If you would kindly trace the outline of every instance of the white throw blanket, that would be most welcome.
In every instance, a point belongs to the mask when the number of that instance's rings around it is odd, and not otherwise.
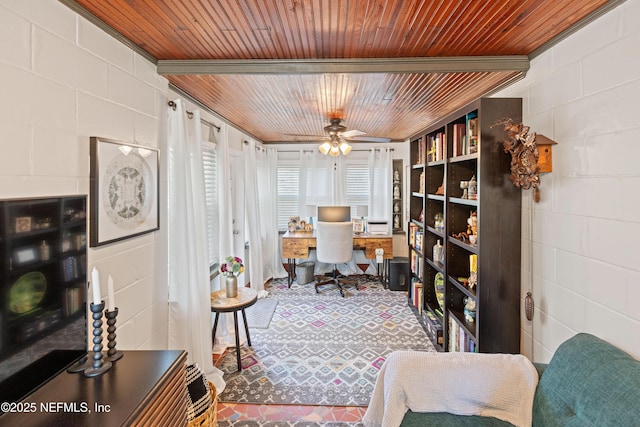
[[[392,427],[399,426],[408,408],[414,412],[446,412],[459,415],[470,415],[491,416],[511,423],[517,426],[531,426],[533,398],[538,381],[538,374],[532,363],[523,355],[463,353],[438,353],[407,351],[396,351],[391,354],[382,366],[367,410],[363,419],[366,427]]]

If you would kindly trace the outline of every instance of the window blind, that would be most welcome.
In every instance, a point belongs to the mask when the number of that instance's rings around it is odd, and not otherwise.
[[[279,161],[277,172],[277,222],[279,230],[287,230],[289,219],[292,216],[299,216],[298,207],[299,177],[300,169],[298,161]]]
[[[348,162],[346,165],[346,199],[347,203],[351,208],[351,218],[357,218],[357,205],[369,205],[369,169],[366,161],[361,162]]]
[[[207,215],[207,222],[209,253],[209,265],[215,265],[219,260],[219,248],[218,244],[219,222],[219,209],[217,177],[217,152],[214,144],[203,141],[202,155],[203,163],[205,186],[205,192]]]

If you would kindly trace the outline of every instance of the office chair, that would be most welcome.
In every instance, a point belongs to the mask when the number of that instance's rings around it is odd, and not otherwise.
[[[345,222],[330,222],[318,221],[316,229],[316,249],[317,261],[325,263],[334,264],[333,273],[333,277],[321,276],[315,286],[316,292],[319,293],[319,287],[330,284],[335,285],[340,290],[340,294],[344,297],[343,285],[354,285],[358,290],[358,285],[357,281],[349,280],[337,275],[337,269],[336,264],[349,262],[352,258],[353,254],[353,225],[351,221]]]

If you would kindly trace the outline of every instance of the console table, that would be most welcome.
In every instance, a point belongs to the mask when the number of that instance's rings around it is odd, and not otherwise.
[[[286,232],[282,237],[282,257],[287,258],[288,262],[288,286],[290,287],[295,276],[295,267],[297,258],[309,258],[309,250],[316,247],[316,238],[315,231],[311,232]],[[393,258],[393,235],[374,235],[366,233],[354,234],[353,239],[353,250],[364,250],[365,257],[368,259],[376,259],[375,251],[379,248],[383,249],[384,269],[383,276],[386,275],[388,261]]]
[[[187,422],[186,417],[186,352],[181,350],[169,350],[165,351],[125,351],[123,358],[114,363],[112,368],[101,376],[88,378],[81,373],[62,372],[53,378],[26,398],[22,403],[27,405],[31,412],[7,413],[0,418],[0,425],[41,426],[118,426],[125,425],[148,426],[185,426]]]

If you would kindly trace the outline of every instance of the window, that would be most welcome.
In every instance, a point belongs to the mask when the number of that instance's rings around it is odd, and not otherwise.
[[[202,147],[202,152],[205,187],[205,199],[207,214],[207,222],[209,253],[209,265],[211,266],[219,262],[219,249],[218,245],[219,223],[218,179],[217,178],[217,152],[214,144],[203,140]]]
[[[347,205],[351,206],[351,218],[357,218],[357,207],[360,205],[369,205],[369,168],[366,160],[363,162],[348,162],[346,165],[346,199]]]
[[[279,230],[287,230],[289,218],[292,216],[299,216],[298,207],[299,177],[299,161],[282,160],[278,162],[277,177],[277,222]]]
[[[277,184],[277,203],[278,229],[282,231],[286,230],[290,216],[302,216],[298,209],[300,174],[300,160],[282,159],[278,161]],[[351,206],[352,219],[357,217],[357,205],[369,205],[369,187],[370,173],[368,165],[368,159],[364,157],[360,159],[352,157],[345,165],[346,175],[346,204]],[[317,205],[329,204],[323,201],[333,198],[327,192],[331,189],[329,176],[324,177],[315,170],[313,182],[307,182],[307,192],[313,193]],[[326,167],[327,174],[332,170]],[[323,181],[324,185],[319,183]]]

